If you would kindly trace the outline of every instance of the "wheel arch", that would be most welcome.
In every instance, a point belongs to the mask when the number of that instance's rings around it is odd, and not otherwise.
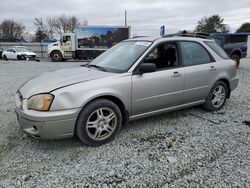
[[[59,52],[62,56],[63,55],[61,51],[57,49],[54,49],[54,50],[50,52],[50,58],[51,58],[53,53],[55,52]]]
[[[230,98],[231,92],[230,85],[230,81],[229,83],[228,79],[224,78],[220,78],[220,79],[216,81],[221,81],[225,83],[228,89],[227,95],[226,98]]]
[[[241,49],[233,49],[231,52],[230,56],[234,55],[235,54],[239,56],[240,59],[241,57]]]
[[[129,118],[129,113],[121,99],[116,96],[110,95],[102,95],[91,99],[85,103],[82,107],[82,108],[79,112],[77,118],[77,120],[81,112],[84,108],[87,105],[96,100],[101,99],[105,99],[111,101],[116,104],[121,111],[122,115],[122,126],[126,126],[128,124]],[[74,134],[76,133],[76,125],[75,123]]]

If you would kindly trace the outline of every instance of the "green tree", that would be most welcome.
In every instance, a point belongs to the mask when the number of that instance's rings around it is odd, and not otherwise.
[[[236,33],[246,32],[250,32],[250,23],[245,23],[241,25],[236,31]]]
[[[213,15],[209,17],[204,17],[199,20],[195,29],[195,32],[203,32],[208,33],[221,32],[225,33],[229,32],[229,27],[225,24],[223,23],[224,21],[225,20],[218,15]]]
[[[35,34],[35,40],[36,42],[40,42],[45,39],[48,39],[48,35],[44,32],[41,30],[37,30],[37,32]]]

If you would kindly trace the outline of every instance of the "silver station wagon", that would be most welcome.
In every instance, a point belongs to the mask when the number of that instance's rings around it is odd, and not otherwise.
[[[171,111],[202,104],[205,109],[211,111],[220,110],[230,96],[231,91],[237,87],[239,80],[237,73],[237,65],[214,41],[200,38],[171,36],[158,38],[140,37],[127,40],[116,45],[89,63],[78,68],[64,69],[52,72],[45,73],[28,81],[19,88],[15,97],[17,119],[24,132],[36,138],[43,138],[50,139],[70,137],[76,135],[85,144],[93,146],[100,145],[109,142],[119,130],[121,126],[126,124],[131,120],[142,118],[164,112]]]

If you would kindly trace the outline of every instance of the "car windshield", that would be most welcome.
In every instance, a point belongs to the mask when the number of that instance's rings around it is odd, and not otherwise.
[[[19,48],[15,48],[16,52],[28,52],[29,50],[23,47],[17,47]]]
[[[99,56],[89,64],[89,66],[98,67],[110,72],[115,72],[119,73],[126,72],[135,62],[146,50],[151,44],[151,42],[143,41],[126,41],[128,42],[123,42],[116,45]]]

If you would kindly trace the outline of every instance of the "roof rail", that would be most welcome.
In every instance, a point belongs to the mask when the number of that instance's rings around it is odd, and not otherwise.
[[[207,33],[201,33],[198,32],[194,33],[180,33],[170,34],[162,36],[162,38],[169,37],[179,36],[188,37],[195,37],[200,38],[209,39],[213,38],[211,36],[211,34]]]
[[[132,36],[132,40],[134,38],[138,38],[147,37],[149,36],[135,36],[133,38]]]

